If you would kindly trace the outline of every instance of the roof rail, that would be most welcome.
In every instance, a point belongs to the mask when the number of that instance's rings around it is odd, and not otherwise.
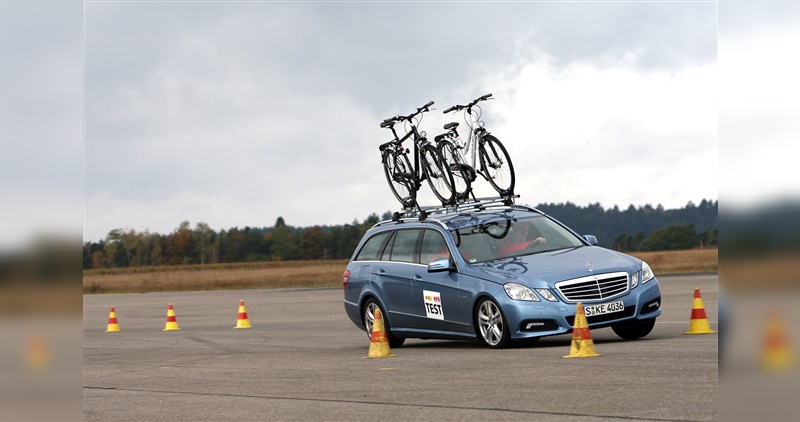
[[[392,221],[399,221],[403,218],[417,218],[423,222],[428,216],[438,214],[446,214],[455,213],[472,210],[482,210],[489,206],[510,206],[514,205],[514,199],[521,197],[518,195],[508,195],[508,196],[477,198],[472,200],[461,202],[455,205],[439,207],[434,206],[422,207],[415,209],[401,211],[392,213]]]

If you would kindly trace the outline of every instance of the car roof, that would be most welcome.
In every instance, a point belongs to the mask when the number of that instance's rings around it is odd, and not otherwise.
[[[446,230],[452,230],[476,225],[499,219],[520,218],[546,215],[541,210],[527,206],[502,203],[496,204],[492,203],[488,204],[472,203],[456,207],[431,208],[394,213],[392,220],[388,220],[377,223],[372,227],[382,227],[403,224],[439,225]]]

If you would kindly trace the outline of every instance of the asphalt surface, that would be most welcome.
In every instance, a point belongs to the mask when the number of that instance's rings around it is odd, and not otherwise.
[[[535,344],[503,350],[491,350],[475,342],[408,339],[403,347],[392,349],[393,358],[365,359],[370,346],[366,333],[356,328],[344,314],[341,289],[296,289],[88,295],[84,298],[84,417],[86,421],[164,421],[342,420],[387,421],[414,420],[480,420],[597,421],[608,420],[669,421],[717,421],[718,371],[717,334],[686,335],[692,314],[694,287],[699,288],[711,328],[717,330],[717,274],[660,276],[663,312],[651,334],[642,340],[622,341],[608,328],[590,332],[599,357],[566,360],[572,338],[568,335],[545,338]],[[239,301],[244,300],[251,329],[236,329]],[[165,331],[169,303],[173,304],[179,331]],[[106,333],[112,305],[122,331]]]

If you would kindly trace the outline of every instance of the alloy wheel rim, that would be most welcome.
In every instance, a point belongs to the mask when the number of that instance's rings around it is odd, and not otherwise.
[[[493,346],[498,344],[502,340],[504,325],[502,316],[493,302],[487,300],[481,304],[478,317],[480,330],[482,337],[488,344]]]
[[[365,327],[368,335],[371,339],[372,326],[373,327],[375,316],[375,309],[377,308],[377,304],[371,303],[367,307],[365,313]]]

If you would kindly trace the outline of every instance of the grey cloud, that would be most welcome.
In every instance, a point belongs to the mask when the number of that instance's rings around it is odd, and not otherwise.
[[[544,52],[564,66],[576,60],[613,60],[628,50],[641,51],[640,65],[670,67],[681,64],[676,59],[713,60],[716,34],[713,4],[658,3],[654,4],[618,3],[458,3],[307,3],[303,4],[263,3],[245,4],[193,3],[150,6],[146,4],[90,5],[87,12],[87,59],[97,49],[105,64],[94,73],[93,66],[87,66],[88,79],[114,77],[125,79],[143,63],[157,63],[177,55],[191,64],[184,71],[214,77],[213,69],[233,66],[252,75],[266,87],[300,93],[340,91],[353,95],[375,108],[389,111],[422,101],[419,94],[445,91],[447,86],[463,86],[483,73],[511,66],[519,53],[532,60]],[[514,40],[523,39],[521,48]]]
[[[561,69],[576,62],[617,64],[626,53],[637,53],[630,67],[678,69],[696,62],[714,61],[715,32],[714,8],[704,4],[660,3],[297,3],[218,2],[132,3],[86,3],[86,195],[103,191],[129,200],[162,200],[179,192],[225,193],[238,197],[253,195],[288,199],[299,189],[307,189],[307,196],[336,200],[338,190],[357,189],[368,179],[371,193],[359,199],[359,209],[382,212],[374,192],[386,193],[376,145],[389,139],[389,133],[377,126],[382,118],[407,113],[428,100],[436,100],[438,109],[482,95],[486,79],[499,74],[512,76],[526,64],[546,58]],[[431,133],[436,126],[439,115],[424,124]],[[311,220],[316,211],[292,211]],[[346,219],[364,216],[345,208]]]

